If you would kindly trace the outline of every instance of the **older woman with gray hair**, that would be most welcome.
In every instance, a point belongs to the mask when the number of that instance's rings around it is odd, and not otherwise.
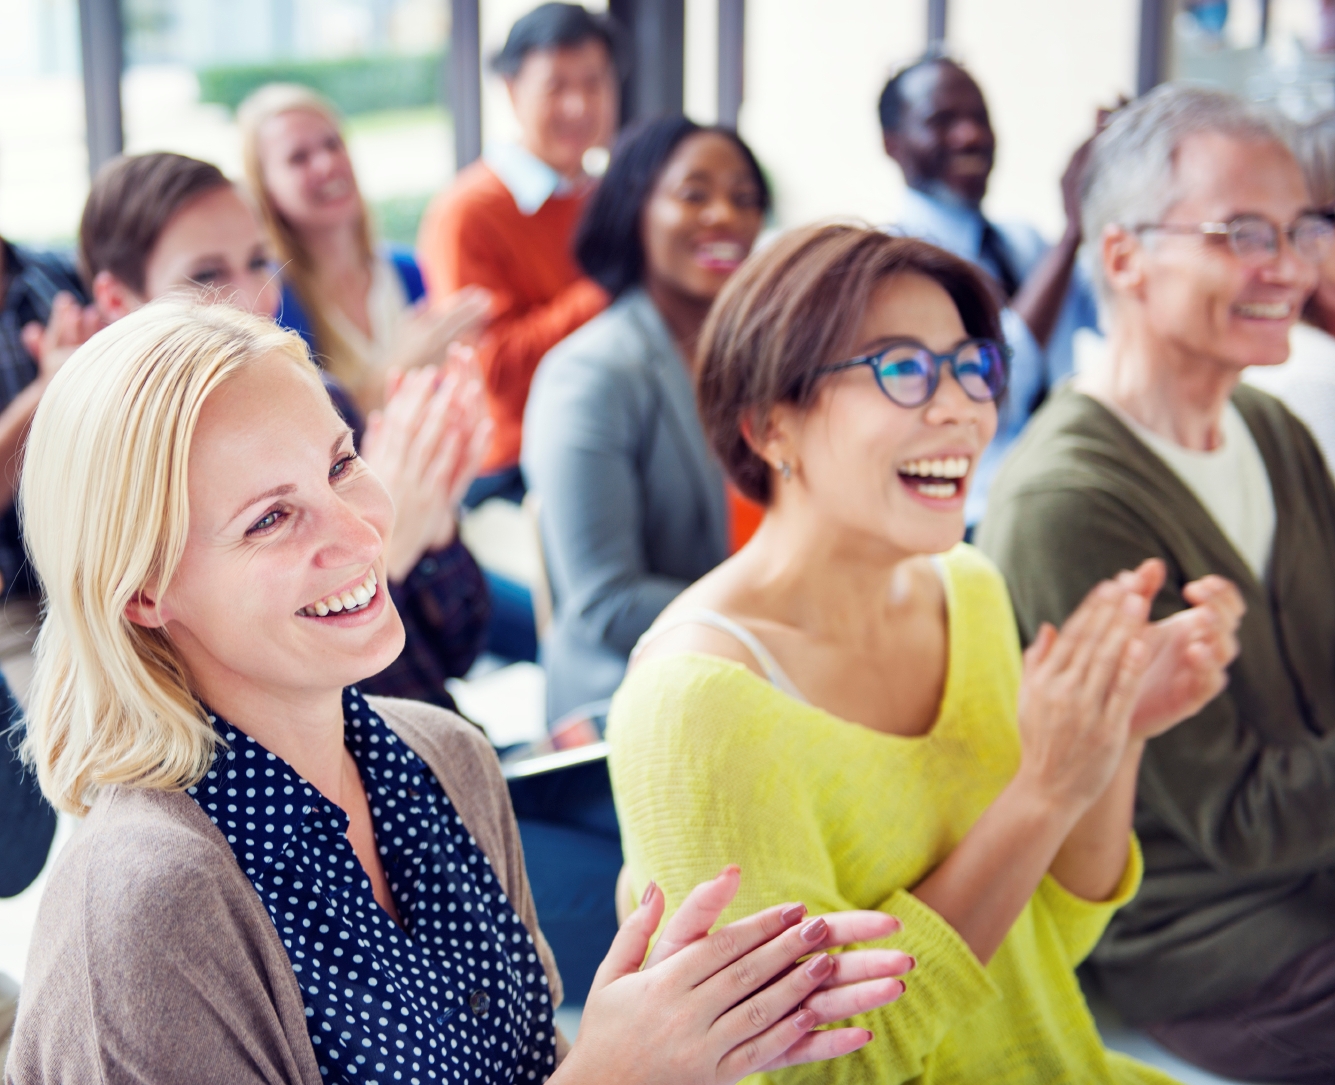
[[[1290,359],[1280,366],[1251,368],[1244,379],[1280,399],[1310,428],[1328,464],[1335,467],[1335,251],[1322,260],[1317,287],[1304,308],[1302,318],[1290,332]],[[1335,221],[1335,111],[1327,112],[1297,130],[1291,144],[1305,176],[1313,205]]]
[[[1005,573],[1024,640],[1033,640],[1044,622],[1061,623],[1097,581],[1149,558],[1162,559],[1169,573],[1153,604],[1152,617],[1164,619],[1192,605],[1191,581],[1215,573],[1235,582],[1246,605],[1228,688],[1190,719],[1147,743],[1139,771],[1135,824],[1146,855],[1143,889],[1113,920],[1091,959],[1093,972],[1124,1017],[1185,1058],[1226,1076],[1271,1082],[1335,1081],[1335,593],[1335,485],[1310,431],[1279,400],[1241,381],[1244,369],[1284,363],[1292,330],[1331,260],[1332,224],[1314,203],[1282,126],[1230,94],[1170,83],[1125,108],[1095,142],[1082,202],[1087,254],[1100,286],[1109,336],[1108,360],[1057,394],[1037,417],[994,484],[979,543]]]

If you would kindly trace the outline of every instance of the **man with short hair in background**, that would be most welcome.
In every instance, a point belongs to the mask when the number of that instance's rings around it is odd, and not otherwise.
[[[981,210],[995,158],[996,142],[985,97],[975,80],[956,61],[931,54],[903,68],[887,82],[878,104],[885,151],[901,167],[907,187],[896,230],[932,242],[981,268],[993,279],[1003,310],[1003,330],[1012,352],[1010,384],[1000,412],[997,436],[979,461],[967,498],[966,523],[972,528],[982,517],[992,476],[1038,404],[1073,370],[1073,339],[1078,328],[1098,328],[1097,307],[1087,281],[1075,264],[1081,238],[1078,193],[1079,180],[1088,151],[1088,142],[1075,152],[1060,182],[1067,223],[1061,239],[1051,247],[1031,225],[992,223]]]
[[[608,305],[607,293],[579,270],[572,252],[573,235],[593,180],[584,171],[584,157],[592,147],[609,145],[617,123],[619,88],[613,28],[609,20],[576,4],[545,3],[516,21],[491,67],[504,79],[521,131],[520,142],[488,147],[481,161],[468,165],[428,209],[419,233],[418,252],[430,297],[445,297],[467,285],[481,286],[492,294],[491,322],[478,347],[494,428],[490,452],[464,504],[472,506],[494,495],[518,502],[525,492],[519,462],[523,412],[534,371],[548,350]]]
[[[1112,921],[1090,960],[1093,975],[1124,1017],[1188,1060],[1226,1077],[1269,1082],[1335,1082],[1335,486],[1311,434],[1277,399],[1239,381],[1246,367],[1281,364],[1289,353],[1289,335],[1332,245],[1332,224],[1312,207],[1302,174],[1276,123],[1230,95],[1186,84],[1162,86],[1119,113],[1095,142],[1081,206],[1091,266],[1099,285],[1109,339],[1108,358],[1053,395],[1016,446],[995,481],[978,543],[1006,575],[1022,637],[1030,643],[1044,622],[1061,624],[1095,583],[1157,557],[1167,574],[1152,603],[1153,638],[1187,637],[1193,581],[1213,573],[1234,581],[1246,606],[1227,689],[1170,732],[1135,744],[1139,779],[1135,825],[1146,863],[1141,891]]]

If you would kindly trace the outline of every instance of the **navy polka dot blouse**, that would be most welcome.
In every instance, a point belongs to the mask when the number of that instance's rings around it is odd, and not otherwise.
[[[322,1076],[328,1083],[541,1082],[555,1069],[555,1040],[547,980],[530,934],[505,896],[490,865],[427,765],[373,712],[354,687],[344,691],[345,740],[365,783],[380,858],[406,932],[376,903],[369,880],[345,835],[349,818],[280,759],[218,717],[209,716],[227,742],[203,780],[189,792],[224,835],[271,916],[288,954],[303,996],[308,1027]]]

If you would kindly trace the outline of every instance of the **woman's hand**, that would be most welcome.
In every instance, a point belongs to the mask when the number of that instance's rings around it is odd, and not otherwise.
[[[1131,724],[1132,738],[1147,739],[1163,733],[1183,720],[1195,715],[1227,686],[1227,668],[1238,654],[1237,630],[1246,608],[1235,584],[1214,574],[1185,585],[1182,595],[1192,606],[1150,626],[1143,638],[1151,658],[1141,684]],[[1162,587],[1167,572],[1161,560],[1151,558],[1134,571],[1121,573],[1118,580],[1151,603]]]
[[[54,296],[48,321],[45,326],[35,321],[24,326],[21,332],[22,343],[37,363],[39,379],[48,382],[74,351],[105,325],[94,306],[83,307],[72,294],[62,291]]]
[[[855,951],[833,957],[822,950],[851,942],[883,938],[900,928],[897,920],[880,912],[833,913],[807,922],[803,905],[776,906],[707,935],[707,929],[736,894],[740,871],[731,866],[713,881],[697,887],[671,921],[647,962],[643,956],[664,912],[663,893],[651,884],[638,908],[623,925],[596,976],[586,1004],[578,1040],[553,1081],[697,1085],[728,1085],[751,1073],[833,1057],[856,1050],[872,1038],[866,1030],[853,1028],[811,1032],[816,1026],[889,1003],[904,991],[899,977],[914,966],[911,957],[889,950]]]
[[[1021,766],[1016,779],[1069,815],[1078,816],[1104,792],[1117,770],[1129,741],[1131,716],[1150,655],[1144,642],[1150,601],[1123,580],[1106,581],[1095,587],[1058,632],[1045,622],[1025,655],[1019,706],[1019,725],[1022,748]]]
[[[457,532],[457,506],[480,465],[490,432],[481,381],[468,354],[457,347],[451,352],[451,367],[446,371],[427,365],[405,374],[391,373],[387,382],[388,400],[385,409],[371,414],[359,453],[390,492],[395,508],[395,522],[386,550],[386,572],[391,582],[400,584],[427,552],[448,546]]]
[[[412,370],[422,366],[443,364],[451,344],[472,341],[485,327],[490,315],[492,294],[482,287],[469,286],[442,300],[431,304],[419,303],[399,328],[388,362],[390,367],[402,370]]]

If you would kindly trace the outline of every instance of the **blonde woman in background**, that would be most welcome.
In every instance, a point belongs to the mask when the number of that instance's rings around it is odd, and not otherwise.
[[[430,308],[425,306],[422,276],[410,251],[373,244],[371,226],[334,105],[308,87],[292,84],[270,84],[252,93],[238,110],[246,177],[273,242],[284,281],[278,321],[305,337],[317,360],[350,391],[363,412],[383,404],[385,370],[442,362],[449,343],[480,329],[486,320],[490,298],[485,290],[469,288]]]
[[[1277,366],[1249,368],[1244,380],[1276,396],[1310,429],[1329,467],[1335,468],[1335,246],[1331,246],[1319,265],[1318,287],[1304,307],[1302,320],[1294,325],[1289,335],[1290,355],[1287,362]],[[1313,207],[1335,220],[1335,110],[1319,117],[1298,130],[1291,145],[1304,174]]]
[[[38,915],[6,1080],[15,1082],[134,1081],[273,1083],[415,1080],[690,1082],[729,1084],[755,1070],[842,1055],[871,1039],[864,1029],[811,1030],[898,997],[908,958],[883,949],[830,956],[824,949],[889,934],[899,923],[887,915],[852,912],[806,922],[802,905],[776,905],[710,937],[707,932],[739,887],[731,867],[692,894],[641,968],[664,907],[653,886],[617,936],[587,1003],[577,1046],[568,1051],[553,1023],[561,984],[538,924],[500,766],[481,732],[443,708],[362,694],[355,685],[401,651],[405,631],[384,585],[386,539],[395,513],[385,488],[362,463],[299,338],[237,309],[158,302],[126,317],[85,344],[52,381],[33,422],[20,494],[26,543],[48,600],[24,748],[50,801],[85,819],[55,864]]]

